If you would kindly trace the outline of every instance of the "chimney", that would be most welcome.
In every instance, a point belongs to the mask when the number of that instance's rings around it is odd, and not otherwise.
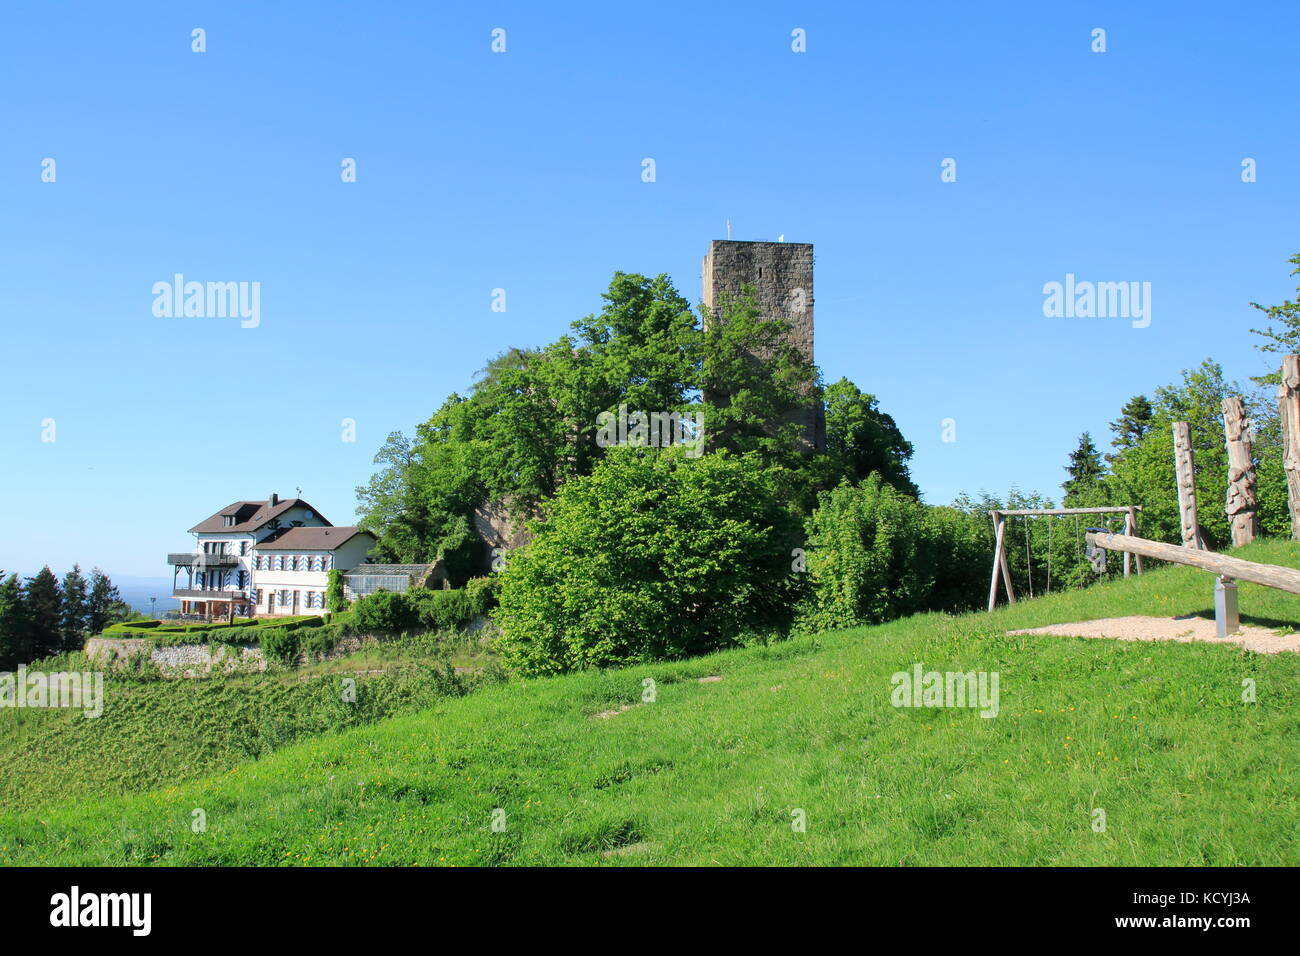
[[[278,494],[274,493],[270,494],[268,503],[270,507],[275,507],[279,502]]]

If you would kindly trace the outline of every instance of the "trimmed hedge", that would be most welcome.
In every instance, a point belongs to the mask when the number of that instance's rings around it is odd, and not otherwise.
[[[261,644],[266,636],[308,628],[319,628],[325,623],[321,617],[313,615],[263,619],[266,623],[228,622],[211,625],[198,625],[188,628],[157,628],[138,636],[147,638],[156,646],[173,646],[196,643]]]

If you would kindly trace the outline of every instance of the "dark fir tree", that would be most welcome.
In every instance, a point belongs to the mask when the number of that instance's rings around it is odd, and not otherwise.
[[[1107,456],[1111,460],[1125,451],[1138,445],[1151,427],[1153,422],[1154,412],[1152,405],[1144,395],[1137,395],[1130,399],[1121,410],[1120,417],[1109,426],[1114,436],[1111,444],[1116,450],[1116,455]]]
[[[12,574],[0,581],[0,671],[10,671],[30,659],[30,644],[21,584],[16,574]]]
[[[1100,453],[1093,442],[1089,432],[1084,432],[1080,437],[1078,445],[1070,455],[1066,469],[1069,477],[1063,486],[1067,506],[1101,487],[1101,480],[1105,472]]]
[[[62,650],[69,651],[80,650],[84,642],[89,620],[89,603],[87,583],[80,570],[79,565],[75,565],[66,573],[62,583]]]
[[[59,653],[62,649],[63,635],[62,598],[58,580],[46,565],[33,577],[27,579],[24,595],[25,614],[30,642],[28,650],[31,661]]]

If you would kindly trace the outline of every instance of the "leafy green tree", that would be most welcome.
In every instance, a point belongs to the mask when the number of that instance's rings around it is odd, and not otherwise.
[[[725,448],[739,453],[756,452],[767,462],[796,463],[804,428],[794,417],[799,410],[823,399],[819,373],[800,351],[785,340],[791,325],[786,321],[764,318],[750,289],[740,296],[722,296],[715,311],[704,308],[700,390],[703,394],[707,450]]]
[[[34,658],[31,652],[30,631],[27,624],[25,603],[21,585],[16,574],[11,574],[6,578],[0,579],[0,670],[11,671],[19,665]]]
[[[1102,481],[1105,471],[1101,456],[1087,431],[1081,435],[1075,450],[1070,453],[1066,470],[1069,477],[1063,486],[1066,507],[1086,507],[1091,505],[1080,504],[1085,498],[1094,497],[1102,490]]]
[[[876,397],[863,392],[845,377],[826,387],[824,396],[826,423],[827,453],[834,466],[838,479],[858,483],[874,472],[879,474],[883,480],[904,494],[919,498],[919,491],[911,479],[907,464],[913,453],[913,445],[903,437],[892,416],[880,411]]]
[[[1300,296],[1295,299],[1285,300],[1279,305],[1265,306],[1255,302],[1250,303],[1252,307],[1266,315],[1269,321],[1264,329],[1249,330],[1263,340],[1254,346],[1265,354],[1292,354],[1300,351]],[[1251,377],[1258,385],[1276,385],[1280,383],[1280,370],[1275,370],[1263,376]],[[1300,274],[1300,253],[1288,259],[1294,267],[1290,275]],[[1296,291],[1300,294],[1300,286]]]
[[[781,478],[754,453],[738,456],[723,452],[691,458],[676,450],[612,448],[590,475],[566,482],[546,505],[530,543],[512,552],[502,575],[500,604],[493,617],[504,632],[498,642],[504,664],[524,675],[684,657],[770,636],[787,628],[803,581],[792,569],[792,552],[801,540],[797,516],[791,512]]]
[[[703,413],[706,449],[757,453],[765,464],[782,464],[802,475],[789,483],[792,494],[810,500],[817,487],[840,480],[834,470],[793,450],[800,428],[790,419],[796,410],[821,399],[815,368],[783,340],[789,323],[763,321],[751,293],[722,301],[717,313],[700,322],[666,277],[616,273],[604,297],[601,311],[573,323],[570,334],[543,348],[509,349],[489,362],[468,396],[452,395],[410,440],[393,432],[375,460],[381,467],[368,485],[357,489],[362,526],[378,535],[382,557],[405,562],[444,560],[453,584],[460,585],[474,572],[482,554],[474,528],[477,510],[488,503],[503,504],[518,522],[537,515],[566,482],[589,474],[608,451],[596,441],[599,416],[626,404],[629,411]],[[869,397],[844,400],[846,455],[858,468],[873,460],[896,475],[910,448]],[[755,361],[756,354],[772,355],[770,360]],[[852,446],[859,438],[870,447]]]
[[[1181,383],[1159,387],[1153,395],[1151,423],[1140,441],[1115,459],[1107,485],[1113,503],[1143,505],[1139,528],[1142,536],[1176,543],[1181,541],[1174,463],[1172,423],[1187,420],[1191,428],[1199,521],[1210,547],[1218,550],[1230,543],[1230,531],[1224,509],[1228,479],[1228,470],[1222,416],[1222,401],[1230,395],[1242,395],[1254,433],[1253,451],[1257,466],[1261,524],[1269,534],[1285,524],[1285,483],[1281,476],[1281,443],[1275,408],[1261,396],[1224,377],[1222,366],[1208,359],[1196,368],[1183,371]]]
[[[47,565],[33,577],[27,579],[24,591],[25,616],[28,624],[30,653],[33,660],[61,653],[63,641],[62,597],[58,581]]]
[[[87,604],[87,633],[92,636],[100,634],[111,624],[124,619],[131,613],[131,608],[122,600],[119,590],[102,570],[97,567],[92,569]]]
[[[81,649],[84,643],[89,624],[90,612],[88,589],[86,580],[81,573],[79,565],[74,564],[73,568],[65,574],[62,584],[62,642],[61,651],[76,651]]]
[[[429,522],[418,496],[419,490],[415,475],[418,459],[410,440],[400,432],[394,430],[374,457],[374,464],[382,466],[365,486],[357,487],[358,509],[362,516],[359,527],[375,534],[380,542],[378,549],[384,559],[401,563],[411,563],[424,560],[430,537]]]

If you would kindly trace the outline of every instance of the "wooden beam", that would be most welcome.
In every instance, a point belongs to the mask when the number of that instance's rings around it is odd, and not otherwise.
[[[1182,540],[1185,547],[1201,547],[1199,529],[1194,477],[1194,461],[1189,422],[1174,422],[1172,426],[1175,452],[1175,467]]]
[[[1224,399],[1223,406],[1229,477],[1225,508],[1231,529],[1233,547],[1251,543],[1259,533],[1255,472],[1250,434],[1243,399],[1236,395]]]
[[[1260,584],[1300,595],[1300,570],[1281,566],[1259,563],[1200,549],[1158,542],[1132,536],[1093,532],[1086,535],[1088,543],[1107,550],[1123,551],[1200,568],[1219,575]]]
[[[1283,443],[1284,472],[1286,477],[1292,540],[1300,540],[1300,355],[1288,355],[1283,358],[1280,383],[1277,394]]]

